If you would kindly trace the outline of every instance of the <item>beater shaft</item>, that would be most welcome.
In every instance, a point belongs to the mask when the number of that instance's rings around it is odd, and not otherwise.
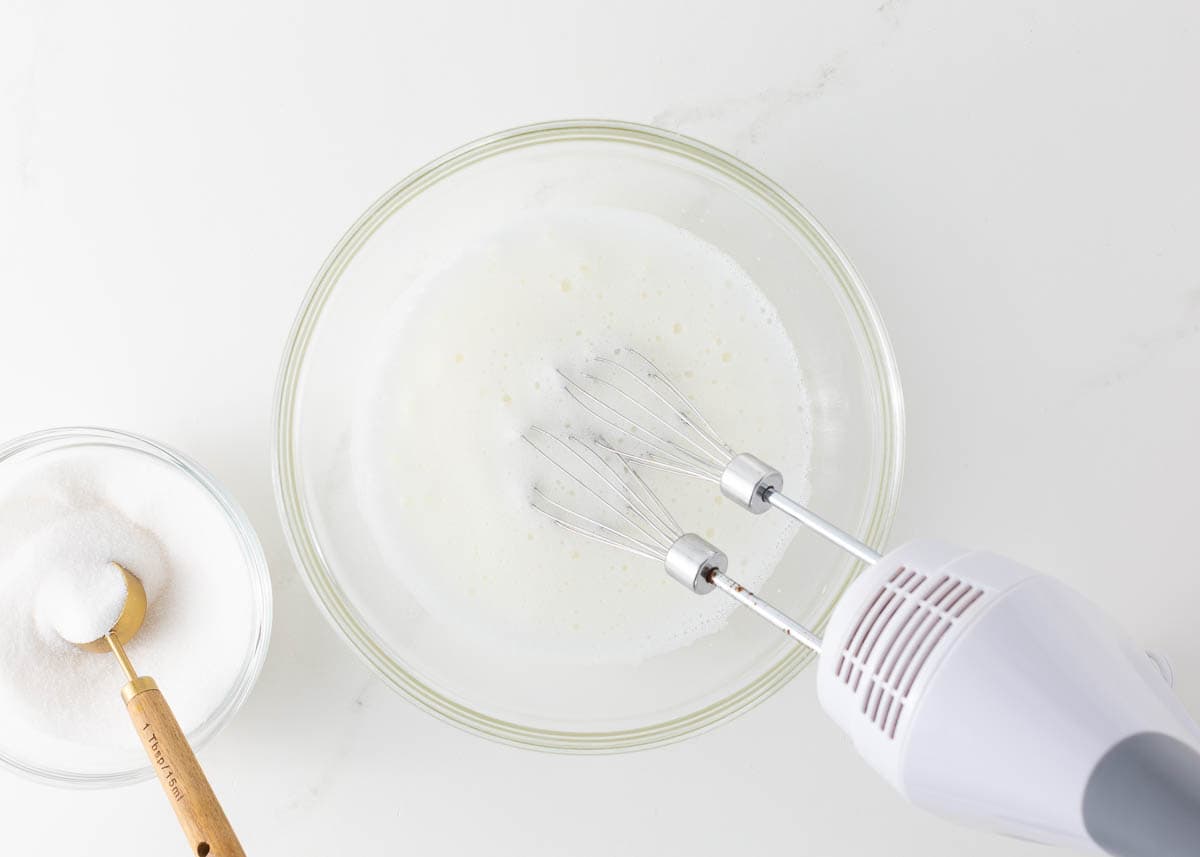
[[[708,576],[708,580],[716,587],[747,607],[795,640],[819,655],[822,650],[822,639],[818,636],[757,596],[751,591],[719,571],[713,571]]]
[[[795,501],[776,491],[769,491],[765,498],[768,503],[835,545],[867,563],[872,565],[880,559],[880,554],[839,528],[820,517]]]

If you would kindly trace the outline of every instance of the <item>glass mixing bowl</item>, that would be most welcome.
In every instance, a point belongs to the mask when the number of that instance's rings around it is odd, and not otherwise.
[[[538,208],[605,206],[648,212],[690,231],[733,257],[775,304],[800,358],[813,408],[811,507],[874,546],[883,544],[893,518],[902,472],[903,423],[901,393],[893,355],[878,313],[851,265],[822,228],[778,185],[725,153],[681,135],[629,123],[568,121],[517,128],[469,144],[421,168],[385,194],[345,233],[316,276],[286,345],[277,391],[274,462],[277,498],[292,551],[315,600],[338,631],[389,685],[424,709],[462,728],[509,744],[565,752],[612,752],[669,743],[713,727],[763,700],[803,669],[812,656],[754,616],[738,610],[723,629],[688,646],[635,664],[521,668],[501,651],[478,649],[425,610],[401,584],[380,593],[375,570],[386,566],[350,474],[355,387],[370,368],[372,334],[388,307],[446,255]],[[833,603],[858,570],[855,562],[809,533],[799,533],[761,594],[810,627],[822,628]]]
[[[197,751],[223,729],[247,699],[265,662],[272,621],[272,601],[269,571],[258,538],[241,508],[201,466],[172,448],[135,434],[103,428],[70,427],[48,429],[19,437],[0,446],[0,470],[58,451],[87,447],[114,448],[154,458],[183,474],[212,498],[234,532],[245,560],[251,603],[252,632],[237,676],[222,699],[214,699],[211,711],[204,720],[187,734],[192,747]],[[123,756],[125,763],[108,770],[69,770],[46,766],[31,756],[27,747],[6,746],[0,736],[0,765],[37,781],[65,787],[94,788],[124,785],[154,778],[154,771],[135,741]],[[123,681],[114,659],[112,687],[113,706],[121,705],[119,690]]]

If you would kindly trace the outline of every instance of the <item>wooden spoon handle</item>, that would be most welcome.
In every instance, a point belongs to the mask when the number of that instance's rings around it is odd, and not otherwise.
[[[184,734],[163,695],[151,678],[138,677],[126,685],[122,691],[131,720],[194,854],[198,857],[246,857],[243,850]]]

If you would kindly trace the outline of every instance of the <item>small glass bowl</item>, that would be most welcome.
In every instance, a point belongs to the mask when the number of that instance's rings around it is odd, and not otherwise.
[[[267,653],[272,621],[271,581],[265,557],[255,531],[241,508],[204,468],[174,449],[144,437],[113,429],[90,427],[62,427],[48,429],[21,436],[0,445],[0,468],[60,450],[81,447],[113,447],[147,455],[176,469],[202,488],[216,502],[239,541],[247,570],[252,598],[253,633],[236,680],[202,723],[187,734],[193,749],[199,750],[227,724],[247,699],[259,675]],[[87,789],[128,785],[153,778],[154,772],[150,764],[99,773],[81,773],[42,767],[0,751],[0,765],[30,779],[55,786]],[[119,673],[114,673],[114,705],[119,705]]]
[[[369,376],[377,326],[398,297],[446,258],[523,216],[555,208],[608,207],[647,213],[687,230],[729,254],[769,296],[798,351],[813,409],[812,507],[870,544],[884,544],[899,495],[903,453],[903,401],[894,357],[877,310],[850,263],[825,231],[788,193],[762,174],[711,146],[671,132],[631,123],[586,120],[544,123],[505,131],[463,146],[426,165],[388,191],[350,227],[319,270],[296,321],[284,353],[277,390],[274,463],[277,499],[290,546],[313,597],[339,632],[391,687],[428,712],[469,731],[512,745],[568,753],[609,753],[666,744],[705,731],[764,700],[802,670],[812,656],[745,611],[735,613],[723,630],[683,648],[634,664],[527,668],[504,652],[472,645],[398,584],[384,591],[370,577],[389,563],[362,512],[370,498],[356,495],[350,453],[359,380]],[[819,630],[859,564],[810,534],[800,533],[761,593],[794,618]]]

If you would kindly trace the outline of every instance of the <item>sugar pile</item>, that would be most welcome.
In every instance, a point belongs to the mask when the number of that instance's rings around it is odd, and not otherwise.
[[[253,634],[252,593],[240,542],[215,500],[185,474],[145,453],[108,446],[81,446],[51,451],[21,462],[6,462],[0,475],[0,754],[29,765],[79,773],[100,773],[139,767],[145,762],[120,700],[121,673],[113,655],[84,652],[70,642],[95,640],[111,628],[125,601],[125,583],[114,562],[136,574],[147,592],[146,621],[126,649],[137,669],[159,681],[185,731],[202,724],[231,690],[243,668]]]
[[[120,566],[112,562],[100,562],[69,570],[60,566],[48,576],[39,593],[37,612],[40,617],[48,617],[49,623],[65,641],[80,644],[88,643],[99,639],[115,626],[127,602],[128,588]]]

